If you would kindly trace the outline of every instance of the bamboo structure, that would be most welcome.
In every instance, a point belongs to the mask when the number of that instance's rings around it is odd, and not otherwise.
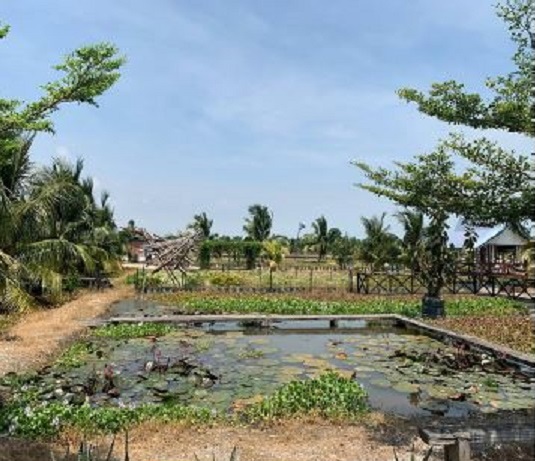
[[[155,274],[162,271],[166,272],[173,285],[180,286],[181,282],[177,276],[177,271],[184,275],[195,259],[204,236],[200,232],[192,230],[186,230],[180,234],[175,238],[169,239],[165,239],[149,233],[143,230],[144,237],[147,243],[145,247],[146,257],[146,262],[154,267],[151,272]]]

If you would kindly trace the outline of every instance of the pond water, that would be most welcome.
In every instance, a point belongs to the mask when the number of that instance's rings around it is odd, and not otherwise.
[[[233,412],[272,393],[283,384],[293,380],[314,377],[327,370],[335,370],[361,383],[368,392],[372,408],[399,415],[439,415],[462,417],[474,412],[487,412],[533,408],[535,404],[535,379],[508,371],[492,373],[485,370],[485,364],[476,364],[461,372],[432,359],[436,356],[455,357],[459,352],[435,340],[386,323],[370,324],[364,321],[340,321],[337,328],[329,328],[329,321],[286,321],[273,324],[271,328],[262,328],[257,325],[244,325],[234,322],[221,322],[188,328],[184,327],[158,338],[143,338],[124,340],[92,337],[87,340],[90,350],[81,366],[70,368],[54,365],[43,370],[33,384],[43,400],[57,400],[76,403],[87,398],[96,405],[159,402],[177,402],[216,409],[220,412]],[[112,315],[132,313],[132,302],[125,302],[114,305]],[[158,309],[153,305],[144,304],[150,310]]]

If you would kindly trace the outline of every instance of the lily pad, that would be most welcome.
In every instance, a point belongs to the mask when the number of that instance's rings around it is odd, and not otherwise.
[[[391,382],[385,379],[373,379],[369,382],[374,386],[384,388],[390,388],[391,386]]]
[[[395,384],[392,388],[396,391],[403,393],[412,393],[417,392],[421,389],[418,385],[409,383],[407,382],[400,382]]]

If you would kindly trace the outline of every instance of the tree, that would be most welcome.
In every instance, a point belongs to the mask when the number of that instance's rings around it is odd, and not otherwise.
[[[313,237],[313,244],[318,254],[318,261],[322,261],[323,259],[331,249],[332,246],[337,239],[341,238],[342,234],[338,228],[329,228],[326,218],[322,215],[312,223]]]
[[[421,272],[420,261],[425,245],[425,233],[424,217],[423,213],[406,209],[396,214],[396,216],[403,227],[404,233],[402,240],[403,250],[402,258],[404,263],[412,270],[417,273]]]
[[[424,309],[427,302],[438,306],[450,263],[450,256],[447,250],[447,218],[452,215],[462,216],[467,224],[504,222],[517,223],[533,216],[535,193],[529,182],[529,163],[527,158],[508,151],[485,138],[469,141],[459,134],[452,134],[448,139],[441,141],[434,152],[416,157],[415,162],[397,163],[395,172],[380,168],[375,169],[361,162],[356,162],[370,183],[359,185],[375,194],[386,197],[400,205],[420,212],[430,219],[426,248],[421,261],[422,274],[427,286],[427,296],[424,300]],[[535,3],[531,0],[507,0],[498,6],[498,13],[506,22],[517,48],[513,61],[517,68],[508,75],[486,80],[486,85],[493,95],[488,100],[476,93],[466,93],[463,85],[453,81],[433,84],[428,95],[414,89],[401,89],[398,94],[405,100],[416,103],[421,112],[449,123],[463,125],[478,129],[501,129],[530,136],[535,134],[529,118],[535,114],[530,72],[535,64],[529,53],[529,42],[534,47],[533,38],[530,34],[535,10]],[[469,162],[470,166],[461,171],[454,161],[457,156]]]
[[[487,97],[466,91],[464,84],[453,81],[432,84],[427,94],[412,88],[401,89],[398,94],[405,100],[416,104],[419,110],[425,114],[453,124],[466,126],[477,129],[499,129],[533,138],[535,134],[535,2],[531,0],[505,0],[497,5],[497,14],[506,24],[516,48],[513,58],[514,69],[506,75],[490,78],[485,82]],[[524,161],[520,176],[526,187],[516,195],[516,202],[513,208],[505,215],[504,220],[515,227],[523,220],[531,219],[533,228],[535,224],[535,187],[529,187],[528,162]],[[480,157],[484,161],[487,157],[489,144],[483,139],[471,147],[481,150],[473,158]],[[490,183],[486,195],[492,200],[497,197],[504,198],[503,191],[493,191]],[[532,241],[531,275],[535,277],[535,241]],[[500,210],[496,209],[493,215],[494,220],[500,221],[502,217]],[[466,146],[460,145],[458,151],[462,155]],[[492,157],[499,161],[500,155],[493,152]],[[535,227],[531,232],[535,236]],[[535,173],[535,162],[532,167]],[[512,202],[509,198],[505,202]]]
[[[187,227],[189,227],[194,229],[200,232],[205,239],[211,239],[211,229],[213,224],[213,220],[209,219],[205,211],[200,214],[194,215],[194,222]]]
[[[505,21],[516,47],[513,62],[515,69],[506,75],[487,79],[485,85],[490,96],[486,98],[477,93],[470,93],[465,90],[464,84],[453,81],[432,84],[427,95],[413,88],[404,88],[399,91],[399,96],[409,102],[416,103],[419,110],[425,114],[453,124],[463,125],[478,129],[500,129],[531,136],[535,136],[535,126],[532,120],[534,114],[533,101],[533,85],[535,85],[532,74],[534,65],[532,51],[535,39],[534,21],[535,15],[535,2],[531,0],[507,0],[497,5],[497,14]]]
[[[28,290],[38,282],[52,293],[61,289],[61,277],[69,270],[78,270],[81,264],[85,269],[95,267],[107,258],[112,247],[113,215],[107,196],[103,196],[100,205],[95,203],[92,193],[92,183],[89,179],[81,180],[82,162],[72,165],[56,160],[50,168],[37,170],[32,165],[29,154],[32,143],[38,132],[54,132],[51,116],[65,103],[85,103],[96,106],[96,99],[117,81],[124,58],[117,56],[117,50],[113,45],[102,43],[77,49],[54,68],[64,74],[63,78],[43,85],[44,94],[35,102],[23,103],[15,99],[0,99],[0,305],[4,308],[21,309],[31,304],[32,299]],[[8,26],[0,27],[0,38],[7,36]],[[105,231],[111,232],[105,237]]]
[[[397,170],[391,171],[384,168],[375,169],[362,162],[355,163],[364,173],[370,183],[358,185],[377,195],[389,198],[399,205],[412,209],[425,215],[430,221],[426,243],[425,258],[420,261],[422,277],[426,278],[428,297],[439,298],[447,276],[446,270],[449,266],[449,258],[447,246],[447,220],[451,215],[462,216],[469,222],[491,222],[501,217],[508,220],[518,216],[522,202],[518,200],[527,187],[524,177],[526,170],[527,159],[505,151],[487,140],[479,140],[469,144],[461,138],[454,136],[438,144],[437,150],[428,154],[417,156],[414,162],[396,163]],[[454,155],[462,155],[464,159],[474,163],[465,170],[460,172],[454,161]],[[465,148],[459,149],[460,143],[464,143]],[[485,158],[478,157],[484,152]]]
[[[248,207],[249,217],[245,219],[246,223],[243,228],[249,238],[255,241],[262,242],[270,237],[273,219],[273,215],[267,207],[259,204],[255,204]]]
[[[312,226],[316,249],[318,254],[318,261],[321,261],[327,253],[328,249],[329,241],[329,230],[326,218],[322,215],[313,222]]]
[[[374,216],[370,218],[362,217],[361,221],[364,227],[365,233],[365,237],[361,242],[359,254],[360,259],[366,263],[371,265],[375,270],[381,269],[386,264],[391,264],[396,262],[400,253],[398,239],[394,234],[390,232],[390,226],[386,225],[384,221],[387,213],[383,213],[380,217]]]
[[[346,235],[339,237],[335,239],[331,245],[332,254],[338,265],[340,269],[344,269],[353,263],[354,257],[355,252],[357,247],[357,243],[355,239],[350,238]]]
[[[287,249],[280,241],[271,239],[273,240],[264,241],[262,245],[262,256],[268,260],[271,263],[278,265],[282,262],[284,258],[287,253]]]

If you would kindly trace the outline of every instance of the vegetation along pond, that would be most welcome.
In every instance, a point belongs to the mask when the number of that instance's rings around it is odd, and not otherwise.
[[[331,328],[327,320],[276,322],[266,328],[256,323],[220,322],[189,327],[160,323],[126,324],[108,325],[94,329],[90,335],[71,347],[55,364],[44,369],[24,386],[26,392],[37,393],[39,400],[80,404],[87,401],[96,406],[116,406],[166,402],[209,408],[221,414],[231,414],[271,394],[284,383],[318,376],[327,370],[334,370],[361,383],[367,392],[371,408],[400,415],[425,415],[466,416],[473,412],[490,412],[533,408],[535,403],[535,379],[530,370],[519,370],[504,363],[498,358],[441,343],[424,335],[419,335],[385,322],[339,321],[336,328]],[[114,306],[112,315],[139,314],[139,304],[133,301],[125,301]],[[155,306],[143,305],[154,313]]]

